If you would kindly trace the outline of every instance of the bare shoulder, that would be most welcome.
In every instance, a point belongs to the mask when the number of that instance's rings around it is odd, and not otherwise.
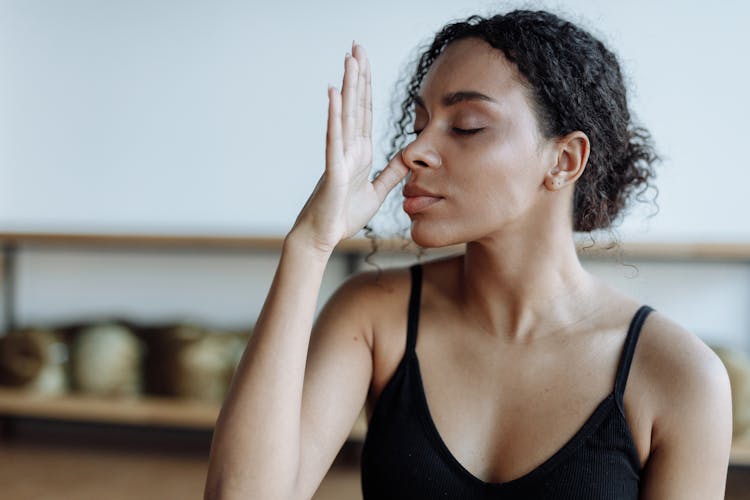
[[[338,288],[331,300],[337,308],[350,308],[361,317],[370,319],[375,331],[404,333],[400,323],[405,323],[407,316],[406,306],[412,289],[410,266],[397,267],[364,271],[351,276]],[[433,259],[427,262],[422,263],[424,288],[439,289],[444,292],[454,285],[456,271],[460,270],[461,255]]]
[[[657,394],[661,409],[660,417],[664,419],[679,417],[679,408],[702,401],[708,404],[725,395],[729,389],[729,380],[725,367],[717,355],[696,335],[658,311],[652,311],[643,325],[638,345],[640,367]]]
[[[335,293],[339,300],[347,300],[355,302],[358,306],[364,306],[367,310],[377,308],[384,301],[390,301],[395,297],[409,291],[411,282],[409,267],[391,268],[363,271],[351,276],[344,281]]]
[[[731,446],[732,424],[731,391],[726,369],[716,354],[697,336],[657,311],[653,311],[643,325],[636,358],[641,372],[647,381],[653,407],[653,422],[650,457],[645,466],[643,498],[722,498]]]
[[[321,312],[321,316],[334,314],[363,326],[363,332],[368,345],[372,348],[374,344],[374,335],[376,331],[384,331],[383,327],[393,315],[394,308],[399,306],[409,292],[410,286],[410,276],[409,269],[404,267],[387,269],[371,270],[360,272],[349,277],[340,285],[330,298]]]

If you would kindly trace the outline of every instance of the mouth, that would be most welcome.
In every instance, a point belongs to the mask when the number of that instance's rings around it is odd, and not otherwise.
[[[444,199],[443,197],[433,193],[416,184],[406,184],[401,192],[404,197],[403,210],[410,216],[427,209],[429,207]]]
[[[422,211],[442,200],[442,197],[432,196],[421,195],[417,196],[406,196],[403,205],[403,209],[407,214],[412,215]]]

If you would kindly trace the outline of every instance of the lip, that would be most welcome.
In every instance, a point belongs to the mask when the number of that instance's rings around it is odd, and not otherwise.
[[[428,191],[414,184],[408,184],[403,187],[402,193],[404,197],[417,197],[421,196],[441,198],[438,195]]]
[[[442,200],[444,198],[415,185],[406,185],[401,193],[404,195],[403,209],[407,214],[412,215],[417,213]]]

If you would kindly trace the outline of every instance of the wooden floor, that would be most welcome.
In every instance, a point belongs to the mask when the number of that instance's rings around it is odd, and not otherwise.
[[[10,500],[182,500],[201,499],[206,478],[210,437],[207,433],[105,426],[94,427],[77,424],[51,424],[47,422],[16,422],[10,430],[6,428],[0,446],[0,498]],[[361,500],[359,473],[356,461],[359,446],[349,445],[341,454],[315,495],[314,500]]]
[[[201,500],[207,469],[207,452],[210,439],[209,434],[150,429],[137,430],[107,426],[94,427],[70,424],[64,425],[39,422],[13,423],[13,429],[4,428],[4,438],[0,443],[0,472],[1,498],[11,500],[168,500]],[[345,447],[315,495],[313,500],[362,500],[357,461],[361,448],[355,444]],[[750,467],[734,467],[730,470],[726,500],[750,500]]]
[[[2,498],[12,500],[130,500],[201,499],[205,478],[207,462],[203,457],[129,453],[53,448],[42,446],[15,446],[4,446],[0,452],[0,483],[2,487]],[[359,476],[357,468],[337,466],[331,470],[315,496],[315,500],[346,500],[361,499]]]

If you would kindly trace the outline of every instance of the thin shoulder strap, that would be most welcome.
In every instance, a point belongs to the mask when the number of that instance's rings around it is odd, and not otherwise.
[[[421,299],[422,273],[422,268],[421,264],[415,264],[410,267],[411,275],[411,291],[408,312],[407,340],[406,349],[406,354],[410,355],[414,353],[418,328]]]
[[[617,402],[621,409],[624,408],[623,403],[623,398],[628,377],[636,346],[642,326],[647,316],[654,309],[647,305],[642,305],[638,310],[631,321],[618,367],[615,384],[615,391]]]

